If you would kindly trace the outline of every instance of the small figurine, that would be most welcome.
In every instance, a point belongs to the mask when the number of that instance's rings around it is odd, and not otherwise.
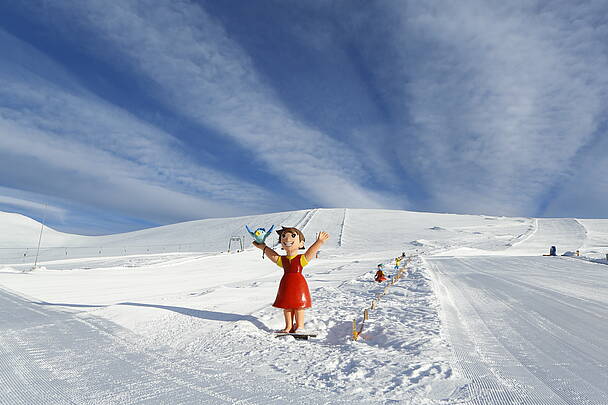
[[[298,254],[299,249],[304,249],[305,237],[301,231],[292,227],[283,227],[278,231],[281,247],[286,251],[286,255],[282,256],[262,242],[253,241],[254,246],[266,252],[269,259],[283,269],[284,273],[281,279],[275,301],[272,305],[283,310],[285,326],[280,332],[285,333],[302,333],[304,326],[304,310],[313,306],[307,282],[302,274],[302,270],[316,255],[323,243],[329,238],[329,234],[325,232],[319,232],[317,239],[304,254]]]
[[[375,281],[380,283],[387,280],[382,270],[384,266],[382,264],[378,264],[377,269],[377,271],[374,278]]]
[[[271,234],[274,228],[273,224],[268,231],[261,227],[256,229],[255,231],[251,231],[247,224],[245,227],[248,232],[254,239],[257,243],[265,243],[266,238]]]

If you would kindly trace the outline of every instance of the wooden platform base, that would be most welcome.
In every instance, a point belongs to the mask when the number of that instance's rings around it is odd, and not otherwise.
[[[302,340],[307,340],[311,337],[315,337],[318,335],[317,334],[313,332],[309,333],[294,333],[276,332],[275,335],[277,337],[289,336],[293,336],[295,339]]]

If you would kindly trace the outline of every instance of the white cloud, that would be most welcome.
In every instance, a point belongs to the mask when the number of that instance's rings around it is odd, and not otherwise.
[[[68,19],[79,22],[81,29],[95,34],[99,39],[93,50],[97,56],[130,67],[135,72],[153,80],[157,86],[149,90],[169,108],[202,124],[213,128],[249,149],[254,157],[285,185],[323,206],[339,206],[348,201],[350,206],[382,207],[402,205],[389,196],[369,190],[364,187],[367,175],[354,151],[346,144],[336,141],[316,129],[297,121],[282,104],[272,90],[257,74],[250,58],[226,33],[223,28],[198,6],[189,2],[150,1],[138,2],[130,1],[109,3],[99,1],[81,2],[59,2],[48,7],[60,7]],[[285,160],[292,162],[288,171],[285,166]]]
[[[62,220],[66,217],[67,211],[62,208],[23,199],[2,195],[0,195],[0,204],[16,208],[17,209],[23,209],[36,212],[41,216],[48,215],[56,218]],[[8,189],[0,186],[0,192],[5,193]]]
[[[405,129],[404,147],[410,151],[402,165],[418,174],[428,186],[436,209],[466,212],[493,212],[507,214],[534,213],[545,192],[567,174],[577,151],[591,140],[601,121],[606,105],[606,90],[608,83],[608,63],[605,50],[605,32],[590,29],[592,14],[578,12],[577,19],[570,18],[577,6],[560,5],[560,12],[525,2],[490,3],[480,2],[409,2],[405,8],[402,3],[384,2],[391,14],[398,16],[399,28],[393,32],[394,48],[399,56],[398,70],[377,72],[378,76],[395,78],[402,110],[411,120]]]
[[[49,192],[60,195],[71,192],[76,200],[96,204],[89,198],[77,192],[87,187],[85,183],[77,183],[79,178],[96,179],[97,189],[91,191],[98,199],[118,210],[130,210],[132,215],[137,216],[132,207],[133,200],[142,198],[144,217],[154,221],[161,217],[170,220],[234,215],[253,210],[272,201],[272,193],[196,163],[187,155],[181,153],[182,146],[177,139],[143,122],[121,109],[113,106],[86,91],[50,60],[24,43],[0,30],[0,43],[7,54],[14,57],[4,61],[0,68],[0,152],[3,159],[21,157],[17,164],[23,165],[25,172],[35,166],[48,172],[61,171],[74,180],[73,190],[61,190],[62,182],[58,179],[29,179],[33,182],[45,182]],[[119,194],[109,196],[110,189]],[[49,190],[55,182],[55,190]]]
[[[161,222],[177,218],[182,219],[237,215],[241,209],[233,203],[216,202],[174,190],[168,187],[155,184],[155,180],[148,180],[154,169],[123,159],[103,150],[77,142],[31,130],[26,130],[0,118],[0,167],[3,173],[8,174],[26,184],[30,188],[35,187],[57,197],[70,197],[73,201],[114,210],[133,216]]]
[[[571,168],[571,175],[555,186],[551,196],[547,201],[546,208],[542,214],[546,216],[563,216],[583,218],[608,218],[607,206],[608,196],[608,153],[608,139],[605,129],[599,135],[599,140],[594,146],[582,149],[577,156],[577,164]]]

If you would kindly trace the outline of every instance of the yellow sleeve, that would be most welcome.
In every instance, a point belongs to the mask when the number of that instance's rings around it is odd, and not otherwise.
[[[304,267],[309,263],[304,254],[303,254],[299,257],[301,257],[300,262],[301,262],[301,266]]]
[[[276,263],[279,267],[283,267],[282,264],[282,256],[279,256],[279,257]]]

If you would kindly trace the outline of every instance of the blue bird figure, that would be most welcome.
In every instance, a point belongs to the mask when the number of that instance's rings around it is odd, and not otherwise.
[[[253,231],[247,226],[249,225],[245,225],[245,227],[248,232],[254,239],[257,243],[265,243],[266,238],[271,234],[274,228],[273,224],[268,231],[261,227],[256,229],[257,230]]]

